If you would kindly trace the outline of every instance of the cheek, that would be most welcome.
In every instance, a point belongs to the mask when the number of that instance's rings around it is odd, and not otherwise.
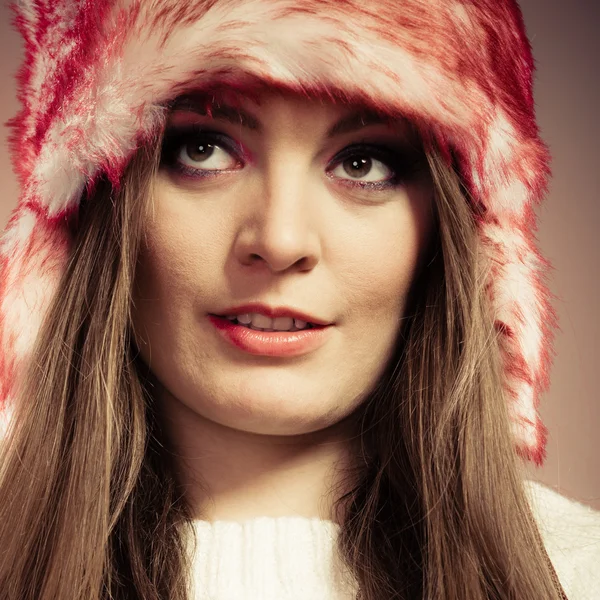
[[[356,228],[353,236],[347,235],[336,271],[343,274],[341,284],[347,299],[346,303],[347,309],[344,321],[345,352],[356,368],[353,375],[355,389],[370,389],[391,359],[406,311],[409,294],[420,265],[420,261],[427,249],[431,232],[428,210],[419,205],[415,211],[411,205],[399,204],[382,213],[380,218],[363,222],[362,228]]]
[[[408,293],[412,279],[413,255],[407,248],[393,243],[392,238],[386,239],[380,237],[378,243],[366,241],[360,247],[360,251],[351,255],[347,267],[345,285],[348,302],[348,309],[344,321],[344,335],[347,345],[346,351],[361,368],[356,374],[360,378],[355,385],[365,385],[361,378],[370,373],[368,378],[371,383],[375,381],[391,357],[399,331]],[[387,247],[388,252],[382,252]]]
[[[202,295],[210,295],[210,276],[226,251],[226,235],[223,202],[208,202],[200,203],[197,192],[178,188],[159,179],[156,185],[154,211],[146,229],[145,239],[140,257],[141,268],[140,283],[147,289],[153,289],[167,299],[169,304],[179,301],[183,297],[196,298],[202,289]]]
[[[406,299],[430,240],[432,224],[429,213],[429,207],[422,200],[416,207],[409,203],[395,205],[361,228],[356,230],[352,236],[347,234],[343,253],[343,267],[339,268],[344,275],[344,286],[348,293],[349,305],[353,313],[359,312],[365,316],[361,321],[372,323],[375,319],[381,324],[387,324],[401,317]]]
[[[191,214],[170,212],[168,208],[169,202],[163,202],[162,210],[156,210],[152,222],[148,225],[138,260],[134,291],[133,323],[137,334],[147,338],[167,340],[169,331],[174,331],[177,326],[188,328],[200,302],[210,297],[214,282],[211,278],[211,266],[219,263],[217,254],[221,245],[216,237],[218,234],[213,226],[212,231],[204,230],[197,216],[192,218]]]
[[[193,248],[185,243],[185,237],[169,235],[169,232],[156,228],[147,234],[145,244],[141,250],[138,262],[138,271],[136,275],[136,297],[141,314],[157,313],[159,308],[163,314],[175,306],[180,305],[189,294],[189,284],[195,275]]]

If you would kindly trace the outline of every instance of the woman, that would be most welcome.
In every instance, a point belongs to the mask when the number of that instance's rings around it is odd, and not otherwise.
[[[544,280],[547,264],[534,246],[535,205],[547,186],[548,155],[535,126],[531,93],[532,59],[518,8],[512,1],[460,3],[249,0],[199,2],[115,0],[81,4],[64,1],[19,3],[15,15],[28,52],[20,77],[22,112],[13,122],[12,151],[24,192],[2,240],[0,392],[5,425],[0,476],[0,588],[3,598],[267,598],[588,599],[596,592],[600,529],[599,514],[524,480],[524,461],[543,462],[546,433],[535,408],[548,382],[554,314]]]

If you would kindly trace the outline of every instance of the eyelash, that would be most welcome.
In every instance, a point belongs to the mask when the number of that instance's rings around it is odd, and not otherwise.
[[[337,178],[343,186],[376,192],[397,188],[404,184],[420,170],[423,165],[414,151],[404,148],[391,148],[386,146],[366,143],[357,143],[346,147],[331,160],[328,172],[333,170],[347,160],[353,157],[366,157],[373,158],[381,162],[392,171],[392,176],[387,180],[371,182],[341,178]],[[230,169],[218,170],[210,170],[196,169],[183,164],[177,159],[182,147],[192,139],[197,138],[217,146],[231,155],[241,166],[244,162],[242,149],[226,135],[216,131],[212,131],[196,125],[181,127],[172,127],[165,132],[162,146],[161,165],[189,179],[204,179],[216,176],[224,172],[230,172]]]

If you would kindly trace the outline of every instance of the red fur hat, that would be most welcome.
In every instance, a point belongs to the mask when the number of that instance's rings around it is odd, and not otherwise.
[[[12,121],[11,151],[23,192],[0,242],[0,411],[6,428],[17,396],[17,382],[29,358],[40,324],[69,258],[72,244],[68,218],[76,212],[82,193],[104,174],[116,185],[135,149],[163,127],[168,102],[187,90],[222,84],[240,89],[257,80],[279,88],[360,102],[386,114],[405,115],[437,143],[458,168],[477,214],[478,229],[489,260],[488,293],[501,339],[505,395],[512,419],[516,447],[521,456],[541,465],[545,455],[546,430],[537,412],[540,395],[547,387],[556,317],[544,279],[551,265],[537,252],[535,206],[545,194],[549,172],[549,154],[537,131],[532,94],[533,61],[520,10],[513,0],[153,0],[18,0],[13,6],[16,24],[25,39],[25,60],[18,77],[18,95],[23,108]]]

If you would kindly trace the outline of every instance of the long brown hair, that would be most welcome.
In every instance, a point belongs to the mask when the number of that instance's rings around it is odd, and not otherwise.
[[[191,565],[187,542],[193,531],[191,513],[177,480],[150,381],[137,357],[131,325],[132,294],[137,259],[153,181],[160,162],[160,140],[136,152],[117,191],[105,182],[82,201],[71,259],[39,335],[12,427],[0,450],[0,600],[135,600],[187,600]],[[485,266],[472,209],[457,174],[432,150],[426,154],[435,189],[437,233],[428,262],[414,283],[410,308],[393,356],[381,380],[357,413],[360,431],[355,450],[356,461],[347,477],[353,488],[337,498],[336,508],[345,510],[338,542],[340,553],[359,583],[361,600],[417,599],[438,600],[559,600],[552,569],[541,546],[523,486],[524,469],[513,448],[505,401],[502,397],[497,339],[484,291]]]

